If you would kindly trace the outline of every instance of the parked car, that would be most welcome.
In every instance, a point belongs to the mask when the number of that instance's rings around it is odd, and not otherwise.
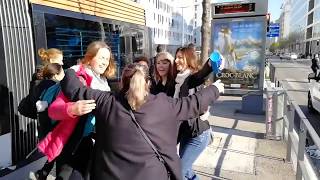
[[[287,60],[291,59],[291,55],[288,53],[284,53],[280,54],[280,59],[289,59]]]
[[[308,94],[308,108],[310,112],[316,112],[314,111],[320,112],[320,83],[318,79],[316,77],[315,80],[311,80],[311,81]]]
[[[298,55],[295,53],[291,53],[290,58],[292,60],[297,60],[298,59]]]

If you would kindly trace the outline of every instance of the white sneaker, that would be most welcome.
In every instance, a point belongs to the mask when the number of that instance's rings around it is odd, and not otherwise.
[[[310,154],[310,157],[316,159],[320,159],[320,150],[315,150],[315,152],[314,150],[312,154]]]
[[[37,178],[35,172],[30,172],[29,175],[29,180],[37,180]]]
[[[311,151],[317,150],[318,149],[316,145],[311,145],[313,146],[309,146],[305,148],[307,153],[309,153]]]

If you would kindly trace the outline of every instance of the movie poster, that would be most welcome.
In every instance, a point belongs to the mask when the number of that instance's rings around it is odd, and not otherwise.
[[[260,69],[263,62],[264,54],[264,50],[265,26],[263,21],[245,20],[247,21],[223,21],[225,22],[217,21],[213,22],[212,31],[213,49],[221,54],[223,60],[222,63],[222,71],[216,76],[224,82],[226,88],[235,89],[258,89],[259,87]]]

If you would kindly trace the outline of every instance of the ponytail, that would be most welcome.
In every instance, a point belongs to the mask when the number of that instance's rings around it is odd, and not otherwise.
[[[43,63],[43,64],[52,63],[51,61],[54,59],[55,59],[59,56],[57,55],[63,55],[62,51],[58,49],[54,48],[52,48],[45,50],[44,48],[40,48],[38,51],[38,54]]]
[[[139,109],[141,106],[141,105],[145,103],[146,97],[148,95],[147,86],[147,82],[146,82],[144,73],[141,70],[137,69],[137,70],[132,77],[130,81],[130,84],[128,92],[127,91],[127,96],[128,102],[132,109],[135,110]]]
[[[146,67],[142,65],[135,63],[134,64],[128,65],[123,72],[122,77],[122,87],[121,91],[126,94],[127,99],[128,103],[133,110],[137,110],[138,109],[144,104],[149,93],[148,78],[148,71]]]
[[[49,59],[50,60],[47,52],[44,48],[40,48],[38,51],[38,54],[41,60],[45,63],[49,63]]]

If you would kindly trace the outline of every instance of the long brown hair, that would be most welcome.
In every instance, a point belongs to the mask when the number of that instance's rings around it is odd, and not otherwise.
[[[194,50],[194,48],[190,47],[181,47],[179,48],[178,48],[176,52],[176,57],[178,52],[181,52],[185,60],[186,60],[187,66],[192,72],[193,73],[197,72],[198,70],[199,72],[200,66],[197,54],[196,53]]]
[[[89,65],[91,61],[97,54],[100,48],[107,48],[110,52],[110,58],[108,67],[102,75],[103,76],[107,78],[110,78],[115,76],[116,70],[116,66],[112,53],[111,48],[103,41],[92,41],[88,46],[84,57],[82,60],[82,64]]]
[[[149,79],[148,73],[148,69],[146,66],[138,64],[139,63],[134,63],[126,66],[123,71],[121,81],[121,92],[126,95],[128,102],[128,103],[133,110],[137,110],[138,109],[144,104],[149,93],[149,87],[148,83]]]

